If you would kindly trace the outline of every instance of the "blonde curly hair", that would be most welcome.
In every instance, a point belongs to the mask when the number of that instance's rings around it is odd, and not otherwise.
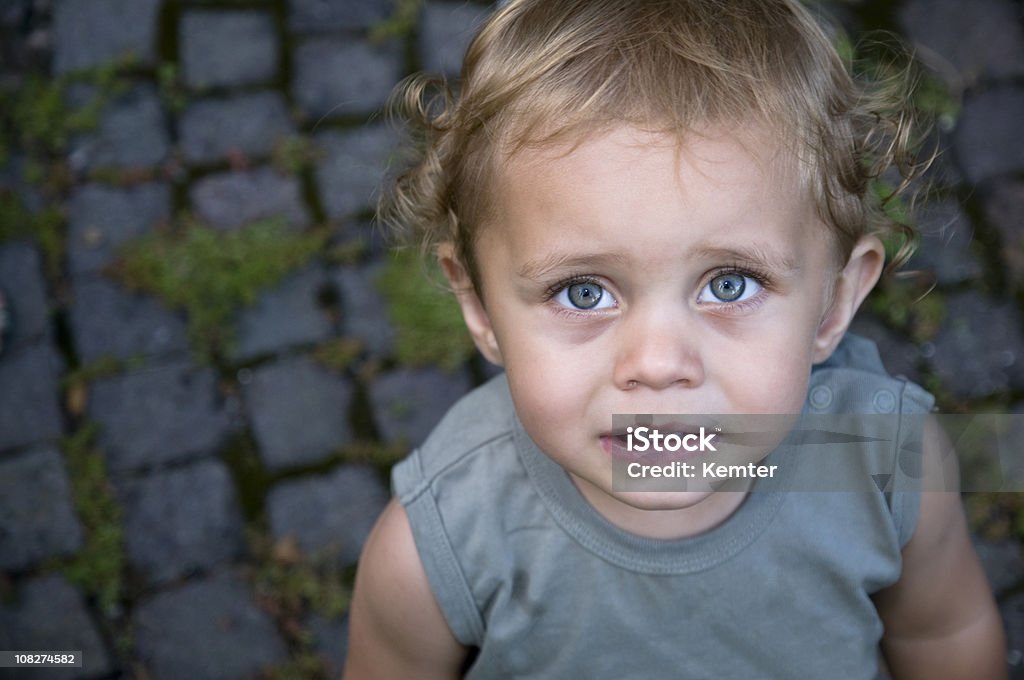
[[[584,137],[623,124],[674,134],[678,140],[708,125],[764,125],[794,150],[820,218],[834,233],[839,255],[844,262],[858,238],[871,233],[901,245],[890,266],[901,264],[913,250],[914,230],[888,217],[882,203],[894,199],[923,168],[915,160],[922,135],[910,99],[913,71],[903,68],[888,75],[852,73],[851,63],[840,56],[824,26],[798,0],[511,0],[485,22],[466,52],[457,92],[440,78],[420,73],[400,83],[391,99],[391,111],[405,122],[414,146],[411,165],[381,196],[377,218],[407,242],[418,243],[427,251],[449,242],[479,292],[479,278],[474,255],[475,237],[491,215],[494,176],[502,161],[527,148]],[[884,197],[872,188],[872,181],[894,166],[900,171],[896,189]]]

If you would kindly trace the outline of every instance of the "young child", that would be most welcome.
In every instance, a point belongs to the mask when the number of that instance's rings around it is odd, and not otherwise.
[[[431,98],[427,79],[406,83],[405,102],[422,135],[422,156],[398,182],[384,217],[412,231],[439,257],[478,349],[506,372],[458,402],[426,442],[393,470],[393,499],[366,543],[352,605],[346,678],[875,678],[880,650],[895,678],[1004,678],[1004,644],[1000,619],[968,537],[957,493],[757,493],[759,480],[733,487],[622,491],[613,480],[612,460],[621,455],[623,433],[612,426],[612,414],[768,414],[897,412],[899,418],[922,417],[933,403],[921,388],[885,374],[872,344],[845,335],[852,316],[881,274],[886,254],[879,236],[891,231],[870,189],[871,178],[908,157],[911,133],[901,103],[870,83],[855,83],[813,17],[795,0],[514,0],[492,15],[468,50],[458,94]],[[929,427],[923,442],[925,472],[937,465],[940,438]]]

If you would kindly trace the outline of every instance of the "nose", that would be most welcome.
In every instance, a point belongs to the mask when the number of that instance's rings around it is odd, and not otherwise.
[[[660,390],[673,386],[697,387],[705,381],[705,370],[699,349],[699,331],[694,323],[683,314],[648,312],[635,309],[620,324],[621,337],[614,369],[613,381],[619,389],[628,390],[644,387]]]

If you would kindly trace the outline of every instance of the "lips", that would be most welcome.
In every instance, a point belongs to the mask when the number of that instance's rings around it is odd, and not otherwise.
[[[690,441],[699,440],[702,426],[678,423],[667,423],[663,426],[651,425],[642,425],[618,427],[614,430],[600,435],[603,449],[614,458],[627,462],[642,461],[646,463],[657,464],[692,460],[706,453],[698,450],[691,451],[681,448],[675,451],[667,450],[657,450],[650,446],[645,450],[636,450],[642,444],[637,435],[633,434],[633,451],[629,445],[631,433],[627,428],[648,427],[648,435],[656,431],[663,437],[676,434],[682,442],[687,435],[693,435]],[[706,424],[703,429],[707,432],[709,428]]]

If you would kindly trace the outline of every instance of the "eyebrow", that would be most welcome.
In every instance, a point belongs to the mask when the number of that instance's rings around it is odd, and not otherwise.
[[[756,244],[724,247],[706,245],[695,248],[693,252],[694,258],[707,259],[730,260],[737,264],[744,264],[781,273],[793,272],[801,269],[800,263],[788,253],[780,252],[768,245]]]
[[[625,255],[612,253],[582,254],[553,253],[546,256],[529,261],[522,265],[518,272],[520,277],[530,279],[543,279],[549,276],[554,271],[570,269],[578,269],[601,268],[613,265],[624,265],[628,259]]]

